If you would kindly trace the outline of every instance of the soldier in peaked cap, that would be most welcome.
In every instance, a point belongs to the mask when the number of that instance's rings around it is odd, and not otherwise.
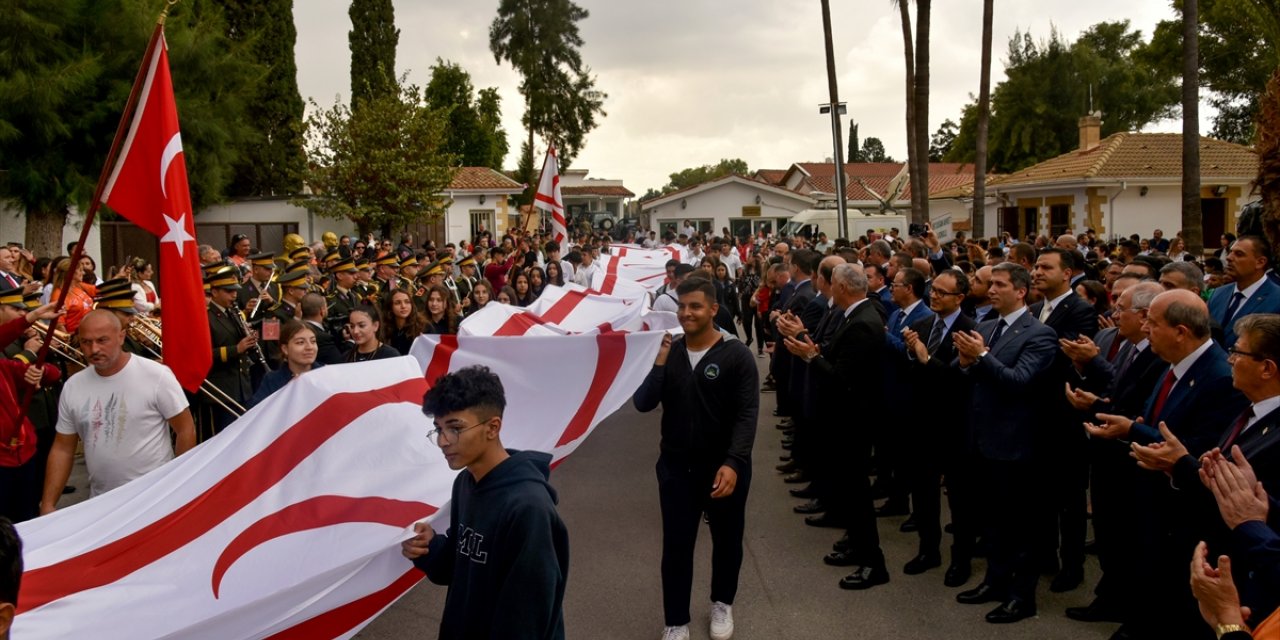
[[[453,279],[456,292],[460,301],[464,306],[468,306],[471,293],[476,282],[475,276],[476,272],[476,261],[474,256],[467,255],[456,262],[459,271],[459,275]]]
[[[261,253],[249,256],[250,268],[250,276],[238,294],[237,299],[240,306],[248,314],[257,317],[279,298],[279,288],[273,284],[275,273],[275,262],[273,253]],[[261,302],[269,305],[255,312],[256,305]]]
[[[399,259],[394,253],[390,253],[375,260],[375,276],[374,280],[378,286],[381,297],[389,296],[390,292],[400,288],[401,284],[398,274],[399,266]]]
[[[251,353],[257,345],[257,336],[244,330],[235,305],[236,297],[241,288],[237,271],[232,268],[218,271],[206,277],[205,283],[210,289],[210,301],[208,313],[213,355],[213,363],[206,380],[242,406],[252,394],[250,371]],[[197,413],[198,432],[201,442],[220,432],[235,419],[234,415],[220,406],[203,398]]]
[[[328,307],[327,320],[330,333],[334,335],[335,343],[343,341],[342,330],[345,325],[350,312],[360,305],[359,295],[354,290],[357,278],[357,270],[352,257],[338,261],[331,269],[330,274],[334,282],[333,292],[328,296]]]
[[[301,319],[301,301],[308,291],[308,285],[307,280],[308,274],[306,270],[285,271],[278,279],[281,293],[281,298],[271,310],[271,314],[282,323],[295,319]]]
[[[354,260],[357,268],[357,276],[356,291],[362,302],[375,305],[378,303],[379,295],[379,289],[377,283],[373,276],[374,270],[374,264],[362,256]]]

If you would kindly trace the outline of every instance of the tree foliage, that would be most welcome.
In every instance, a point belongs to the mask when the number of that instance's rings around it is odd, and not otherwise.
[[[5,26],[0,33],[0,197],[25,210],[27,221],[26,244],[41,255],[57,255],[68,206],[87,204],[104,163],[162,2],[143,0],[68,0],[57,2],[11,0],[4,5]],[[191,0],[174,5],[165,26],[193,205],[198,208],[223,198],[233,177],[236,159],[253,134],[246,115],[246,97],[254,95],[267,70],[254,60],[244,43],[230,41],[221,3],[211,0]]]
[[[478,101],[468,72],[455,63],[439,59],[432,69],[431,78],[424,91],[424,98],[430,108],[440,110],[448,114],[449,125],[446,130],[444,150],[457,156],[463,166],[482,166],[500,170],[507,151],[506,134],[501,128],[500,97],[494,88],[483,90]]]
[[[660,189],[659,195],[663,195],[730,175],[737,175],[744,176],[749,174],[750,170],[747,163],[738,157],[731,159],[722,159],[717,163],[688,168],[669,174],[669,182]]]
[[[304,104],[298,89],[294,50],[296,39],[292,0],[223,0],[228,26],[228,35],[233,41],[247,43],[252,57],[267,70],[255,93],[247,102],[246,115],[252,138],[241,148],[230,193],[236,196],[264,196],[293,194],[301,189],[301,175],[305,161],[302,140],[302,123]]]
[[[891,163],[896,162],[892,157],[887,154],[883,143],[878,137],[868,137],[863,144],[861,156],[861,161],[871,163]]]
[[[424,219],[434,220],[443,214],[444,206],[440,194],[449,186],[458,157],[445,151],[448,121],[447,111],[428,107],[417,86],[399,85],[394,94],[366,97],[358,110],[338,102],[328,109],[321,109],[314,101],[307,122],[307,139],[310,164],[304,176],[314,194],[295,198],[293,202],[323,216],[350,219],[363,234],[376,229],[388,234],[394,228]]]
[[[862,162],[861,157],[862,153],[858,135],[859,129],[857,122],[850,121],[849,136],[847,156],[846,162],[851,163]]]
[[[932,135],[929,148],[929,162],[942,162],[944,158],[948,155],[956,139],[959,127],[957,123],[950,119],[946,119],[940,126],[936,132]]]
[[[588,12],[570,0],[501,0],[497,14],[490,28],[490,48],[497,62],[510,64],[522,78],[519,90],[525,101],[525,112],[522,121],[528,132],[529,155],[533,153],[533,138],[535,134],[556,145],[562,167],[567,167],[584,147],[586,137],[597,125],[597,117],[604,117],[603,102],[607,95],[595,89],[595,78],[583,62],[579,49],[584,45],[577,24],[588,17]]]
[[[1210,136],[1243,144],[1252,144],[1261,99],[1272,71],[1280,64],[1280,0],[1198,0],[1199,23],[1200,86],[1209,91],[1207,102],[1217,110]],[[1168,72],[1182,74],[1182,1],[1172,3],[1180,18],[1158,23],[1152,39],[1152,62]]]
[[[364,100],[375,97],[400,94],[396,73],[396,52],[400,31],[395,27],[394,8],[392,0],[352,0],[349,11],[352,27],[348,36],[351,59],[350,67],[352,107],[359,110]]]
[[[1016,33],[1009,42],[1005,79],[992,90],[989,141],[989,167],[994,172],[1012,172],[1056,156],[1078,147],[1078,119],[1092,109],[1102,113],[1102,135],[1137,130],[1153,122],[1178,115],[1180,99],[1178,76],[1150,62],[1152,50],[1138,31],[1130,30],[1128,21],[1098,23],[1084,32],[1076,42],[1067,44],[1055,30],[1047,42],[1037,43],[1029,33]],[[970,162],[974,158],[977,110],[972,104],[965,107],[954,144],[945,159],[952,162]]]

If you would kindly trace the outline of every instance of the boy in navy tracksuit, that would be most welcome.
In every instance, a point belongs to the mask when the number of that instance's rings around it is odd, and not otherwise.
[[[441,639],[502,638],[562,640],[565,636],[562,608],[568,569],[568,531],[556,512],[556,491],[547,483],[551,455],[541,452],[505,450],[499,439],[505,398],[500,379],[485,367],[475,366],[442,376],[425,395],[423,411],[433,419],[435,428],[428,437],[439,446],[452,469],[467,469],[458,475],[453,486],[449,530],[437,535],[425,522],[414,525],[418,535],[402,544],[402,552],[435,583],[449,586],[439,635]]]

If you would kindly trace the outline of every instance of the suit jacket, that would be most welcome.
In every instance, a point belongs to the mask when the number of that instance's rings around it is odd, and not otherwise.
[[[780,309],[784,312],[788,311],[798,316],[805,316],[804,310],[814,298],[816,294],[812,280],[808,280],[794,287],[790,295]],[[775,348],[774,356],[770,363],[770,372],[774,374],[775,378],[791,376],[792,370],[792,363],[795,358],[785,347],[778,344]],[[782,342],[782,337],[774,324],[773,331],[778,343]],[[788,380],[788,387],[781,392],[789,393],[794,398],[795,389],[791,387]],[[821,316],[820,313],[812,319],[814,327]]]
[[[1216,444],[1223,431],[1229,427],[1248,403],[1242,394],[1234,388],[1226,352],[1216,344],[1211,344],[1210,348],[1192,365],[1171,391],[1158,416],[1154,414],[1154,405],[1159,392],[1159,381],[1149,397],[1144,410],[1145,424],[1134,424],[1130,436],[1131,441],[1146,444],[1162,440],[1157,427],[1162,420],[1194,456],[1199,456]]]
[[[973,387],[970,417],[970,448],[989,460],[1028,462],[1035,458],[1038,427],[1044,415],[1043,403],[1045,379],[1058,350],[1057,334],[1028,312],[1022,315],[1006,329],[999,340],[986,355],[969,367],[960,369],[972,380]],[[989,343],[1000,319],[980,323],[976,329]],[[958,357],[953,365],[960,367]]]
[[[1241,302],[1229,324],[1226,320],[1226,315],[1230,302],[1236,291],[1235,284],[1216,288],[1208,301],[1211,318],[1222,327],[1222,338],[1219,344],[1224,348],[1229,348],[1234,345],[1236,338],[1233,325],[1235,320],[1253,313],[1280,313],[1280,286],[1268,279],[1264,278],[1262,285],[1251,297]]]
[[[905,343],[901,334],[901,329],[930,318],[935,315],[929,307],[927,301],[923,300],[912,309],[911,313],[904,318],[903,309],[896,309],[890,314],[886,324],[886,339],[888,346],[899,354],[906,354]]]
[[[957,437],[964,433],[966,425],[956,430],[954,416],[968,414],[971,391],[969,377],[951,365],[957,354],[953,339],[954,332],[975,330],[977,323],[962,311],[931,353],[927,362],[922,363],[913,357],[909,358],[907,384],[913,391],[914,406],[921,408],[918,424],[922,430],[943,436],[938,442],[943,446],[949,446],[958,441],[964,443]],[[911,327],[927,345],[935,323],[943,322],[943,318],[936,314],[915,322]]]
[[[847,427],[847,399],[855,397],[878,398],[882,390],[882,382],[880,372],[883,368],[884,348],[884,326],[874,308],[863,301],[845,319],[842,314],[834,319],[837,324],[828,345],[821,350],[821,356],[810,362],[811,372],[815,382],[825,426],[836,429],[844,440],[854,436]],[[880,402],[867,402],[867,411],[859,411],[859,423],[878,428],[880,424]],[[857,437],[869,437],[868,433]]]
[[[1048,418],[1046,427],[1042,432],[1052,450],[1064,457],[1082,459],[1079,448],[1085,445],[1087,437],[1073,408],[1067,400],[1064,391],[1064,383],[1076,380],[1076,370],[1070,358],[1059,347],[1056,351],[1048,381],[1043,388],[1047,395],[1044,400]],[[1052,310],[1043,324],[1054,330],[1058,339],[1074,340],[1080,336],[1094,337],[1098,331],[1098,315],[1094,307],[1074,292],[1069,292]],[[1043,300],[1030,306],[1028,312],[1038,319],[1047,302]]]
[[[307,323],[314,331],[316,337],[317,347],[317,361],[326,364],[337,364],[343,362],[343,353],[332,336],[322,325],[307,321]]]
[[[213,363],[206,379],[239,403],[243,404],[253,395],[248,372],[248,356],[237,353],[237,345],[245,335],[236,319],[230,316],[235,310],[224,311],[210,302],[208,309],[208,320],[210,328],[213,353]]]
[[[890,313],[898,309],[897,304],[893,301],[891,293],[892,288],[886,285],[879,293],[869,293],[868,296],[873,296],[878,297],[882,306],[886,313]]]

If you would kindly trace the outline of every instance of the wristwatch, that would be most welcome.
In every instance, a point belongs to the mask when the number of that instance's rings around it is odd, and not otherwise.
[[[1215,628],[1216,637],[1220,639],[1226,634],[1234,632],[1247,632],[1249,631],[1247,627],[1241,624],[1218,624]]]
[[[979,360],[986,356],[989,352],[989,350],[985,350],[978,354],[978,355],[976,359]]]

